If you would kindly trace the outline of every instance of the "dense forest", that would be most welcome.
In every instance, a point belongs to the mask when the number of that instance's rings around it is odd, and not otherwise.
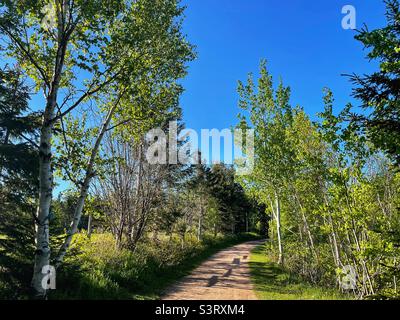
[[[366,25],[355,37],[366,49],[368,59],[377,65],[376,73],[361,75],[353,74],[342,79],[352,83],[354,105],[336,106],[333,91],[325,87],[317,121],[300,106],[293,104],[290,87],[274,82],[266,61],[261,61],[259,73],[238,84],[238,104],[240,111],[235,129],[254,129],[254,170],[246,175],[237,175],[237,164],[203,164],[201,151],[196,152],[197,163],[150,164],[145,156],[150,144],[145,134],[154,128],[161,128],[168,133],[170,121],[177,121],[177,133],[186,129],[179,98],[184,90],[181,80],[186,76],[189,62],[195,60],[197,52],[182,30],[184,7],[176,0],[107,1],[107,7],[99,0],[0,0],[1,57],[0,82],[0,299],[155,299],[168,286],[218,250],[243,241],[268,238],[264,254],[283,268],[313,285],[333,289],[354,299],[399,299],[400,270],[400,5],[398,0],[386,0],[386,27],[370,31]],[[47,276],[53,272],[49,265],[57,271],[57,289],[52,288]],[[348,288],[342,283],[349,271],[355,275]],[[185,141],[180,141],[177,152],[185,152]]]

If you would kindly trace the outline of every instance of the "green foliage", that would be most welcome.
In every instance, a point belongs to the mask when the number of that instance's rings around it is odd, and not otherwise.
[[[176,0],[103,1],[62,1],[58,0],[22,1],[6,0],[0,2],[0,31],[5,43],[3,55],[20,65],[21,73],[32,82],[37,93],[41,91],[46,101],[39,110],[41,115],[40,130],[39,161],[31,164],[41,169],[38,207],[35,222],[38,229],[36,241],[34,285],[36,291],[42,296],[46,295],[40,284],[40,264],[48,265],[48,255],[40,255],[49,248],[48,224],[52,217],[50,210],[53,184],[53,170],[57,170],[62,180],[71,182],[80,190],[73,221],[59,255],[60,262],[79,223],[84,203],[92,178],[101,173],[104,166],[101,156],[101,143],[105,133],[111,130],[133,134],[127,124],[135,121],[136,133],[142,135],[147,128],[163,120],[177,109],[179,97],[183,90],[178,81],[186,75],[187,62],[194,58],[193,48],[181,31],[183,9]],[[22,107],[19,100],[14,101],[21,111],[26,104],[22,95]],[[55,139],[56,143],[55,155],[52,145]],[[24,150],[25,158],[30,150]],[[9,133],[6,129],[6,141]]]
[[[254,249],[250,258],[250,266],[252,278],[258,298],[262,300],[345,300],[350,298],[350,296],[343,295],[339,292],[335,290],[323,287],[315,286],[310,285],[306,280],[302,279],[297,275],[284,269],[273,262],[268,256],[268,251],[265,246],[261,246]]]
[[[253,218],[258,211],[255,201],[247,196],[241,185],[235,181],[235,172],[234,168],[223,164],[215,164],[210,167],[200,164],[198,164],[191,168],[192,172],[191,176],[186,185],[188,192],[192,194],[198,201],[206,212],[204,216],[204,222],[206,225],[206,230],[212,230],[215,234],[221,232],[225,234],[247,232],[254,227]]]
[[[239,128],[255,130],[255,160],[253,173],[235,178],[234,169],[220,164],[209,167],[199,164],[190,168],[178,165],[146,167],[143,158],[145,142],[142,135],[156,126],[166,129],[170,120],[179,119],[179,132],[183,129],[179,99],[183,89],[179,80],[187,74],[187,62],[195,58],[194,49],[182,32],[183,9],[177,0],[100,1],[20,0],[0,0],[0,32],[5,40],[4,55],[20,67],[0,69],[0,298],[27,298],[34,247],[34,223],[38,228],[51,222],[51,248],[57,250],[74,216],[79,200],[85,198],[92,178],[98,177],[93,189],[106,186],[102,195],[91,194],[82,213],[95,218],[97,231],[90,240],[84,232],[88,222],[84,219],[76,225],[81,232],[74,241],[65,265],[59,270],[58,289],[50,298],[87,299],[134,299],[157,298],[168,284],[184,275],[201,261],[219,249],[243,240],[241,232],[256,229],[270,236],[268,259],[261,247],[253,253],[252,273],[261,298],[308,299],[339,299],[347,297],[336,293],[345,266],[352,266],[358,275],[353,293],[360,298],[397,298],[400,275],[400,173],[390,166],[400,163],[399,117],[400,13],[399,0],[386,0],[388,26],[373,31],[363,28],[356,37],[369,51],[368,58],[380,62],[379,70],[371,75],[350,77],[355,86],[353,96],[361,101],[362,112],[356,113],[349,103],[339,115],[334,115],[334,95],[329,89],[325,89],[324,108],[318,123],[313,123],[301,107],[290,105],[290,88],[280,83],[276,86],[263,60],[257,82],[250,73],[246,83],[239,82]],[[40,221],[35,214],[39,161],[49,165],[40,182],[52,181],[53,169],[59,179],[73,183],[73,188],[52,201],[50,213],[47,202],[39,211]],[[45,96],[46,103],[37,114],[29,111],[29,90],[24,81],[25,77]],[[46,141],[37,146],[40,132],[47,132]],[[285,266],[279,268],[269,259],[277,260]],[[101,143],[105,134],[109,147]],[[43,198],[49,191],[39,190]],[[113,209],[115,220],[108,219]],[[42,239],[46,247],[49,239]]]
[[[251,227],[251,217],[257,212],[258,208],[255,207],[255,202],[250,199],[245,193],[241,185],[235,181],[235,172],[234,168],[225,166],[221,164],[216,164],[211,169],[208,185],[209,191],[215,200],[217,208],[217,213],[219,217],[219,221],[216,222],[220,227],[220,231],[227,233],[230,232],[237,233],[244,232],[248,232]]]
[[[0,69],[0,181],[2,189],[6,187],[8,196],[13,197],[15,201],[20,201],[29,194],[33,194],[37,187],[38,153],[35,147],[35,142],[37,139],[37,129],[39,125],[39,115],[30,111],[28,106],[29,96],[29,89],[25,84],[20,70],[7,67],[4,69]]]
[[[387,13],[386,11],[387,26],[371,31],[365,26],[356,37],[364,46],[369,52],[367,56],[369,60],[376,60],[380,66],[379,70],[369,75],[361,76],[355,75],[351,76],[351,80],[355,86],[353,90],[353,96],[361,101],[361,108],[365,110],[363,113],[351,111],[351,106],[343,110],[342,116],[349,122],[349,129],[355,133],[359,133],[366,134],[376,148],[385,152],[392,160],[395,164],[400,165],[400,120],[400,70],[400,31],[399,27],[400,21],[400,4],[398,0],[386,0]]]
[[[35,148],[37,123],[37,114],[29,112],[28,103],[29,98],[28,89],[24,83],[19,70],[6,68],[0,71],[0,201],[1,205],[0,210],[0,299],[9,299],[27,296],[30,278],[30,272],[32,261],[34,230],[33,226],[34,206],[33,198],[38,189],[37,178],[37,172],[38,154]]]
[[[268,73],[265,61],[262,61],[260,67],[260,76],[256,84],[254,83],[253,76],[250,74],[246,85],[240,82],[238,87],[239,99],[239,107],[243,110],[243,114],[239,115],[239,128],[251,128],[255,130],[255,160],[254,169],[251,174],[247,175],[242,178],[238,178],[242,185],[251,196],[255,198],[266,207],[270,206],[271,201],[275,196],[280,194],[292,174],[293,158],[293,152],[288,141],[288,134],[290,133],[295,110],[293,110],[289,103],[290,95],[290,88],[285,87],[281,81],[277,88],[274,88],[272,76]]]
[[[157,242],[149,240],[139,245],[134,253],[125,249],[117,249],[115,241],[110,234],[95,234],[90,241],[83,235],[76,238],[71,254],[58,274],[58,289],[49,298],[54,299],[157,299],[166,287],[187,274],[200,263],[219,250],[244,241],[258,238],[250,234],[215,238],[207,235],[200,243],[195,238],[186,236],[183,248],[179,236]]]
[[[0,213],[0,299],[19,299],[29,297],[30,292],[29,288],[31,277],[31,268],[33,261],[32,256],[34,240],[33,216],[35,208],[11,203],[3,203]]]
[[[330,89],[325,89],[325,110],[320,115],[320,123],[313,123],[300,107],[293,108],[288,105],[289,90],[280,85],[274,90],[271,77],[262,63],[257,87],[250,76],[247,85],[239,84],[240,106],[248,113],[240,118],[240,125],[255,128],[255,171],[240,180],[248,194],[255,196],[268,210],[275,211],[273,205],[274,195],[279,194],[281,213],[280,225],[276,217],[270,223],[269,233],[271,240],[269,247],[271,257],[282,262],[282,252],[285,258],[284,266],[291,272],[315,284],[331,287],[339,287],[341,272],[345,266],[352,266],[358,275],[354,292],[357,297],[367,298],[382,297],[390,298],[397,297],[398,278],[399,240],[398,173],[391,170],[389,160],[371,144],[367,136],[354,131],[352,126],[345,126],[342,115],[336,116],[333,112],[334,97]],[[284,245],[279,247],[279,238]]]

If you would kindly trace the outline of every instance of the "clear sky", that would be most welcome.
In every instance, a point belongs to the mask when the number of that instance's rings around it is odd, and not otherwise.
[[[356,8],[358,29],[365,23],[372,29],[384,26],[385,22],[383,0],[187,0],[181,0],[187,6],[184,30],[190,42],[197,46],[198,58],[190,64],[189,74],[182,82],[186,90],[181,99],[186,127],[194,129],[200,134],[200,129],[220,129],[229,128],[237,123],[237,115],[240,111],[237,106],[238,96],[236,92],[238,80],[245,80],[249,72],[257,73],[260,60],[264,58],[268,60],[268,67],[277,82],[281,76],[285,84],[292,88],[292,104],[301,106],[315,119],[315,114],[322,110],[322,89],[327,86],[331,88],[335,94],[337,111],[350,101],[351,83],[340,74],[357,73],[369,73],[377,67],[367,61],[361,44],[354,39],[355,31],[342,29],[342,6],[350,4]],[[31,102],[32,107],[44,104],[42,96],[34,96]],[[64,189],[65,185],[58,186],[58,191]]]
[[[257,72],[259,63],[262,58],[267,58],[269,69],[277,82],[281,76],[286,85],[292,86],[292,104],[301,105],[311,116],[322,110],[322,88],[328,85],[335,93],[337,110],[350,101],[351,85],[341,74],[370,72],[376,68],[364,58],[366,53],[359,42],[354,39],[355,31],[342,29],[341,21],[344,16],[341,12],[344,5],[352,5],[356,8],[358,29],[365,22],[371,30],[385,25],[385,7],[382,0],[198,0],[182,0],[187,7],[184,30],[191,42],[197,46],[198,59],[191,64],[188,77],[183,81],[186,91],[181,100],[187,127],[198,130],[202,128],[228,128],[236,123],[236,117],[238,113],[236,88],[238,80],[245,80],[248,72]]]

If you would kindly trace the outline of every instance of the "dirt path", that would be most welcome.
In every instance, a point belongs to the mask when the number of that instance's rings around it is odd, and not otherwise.
[[[168,289],[166,293],[162,298],[164,300],[257,300],[250,278],[250,271],[248,262],[250,258],[250,252],[254,247],[263,243],[262,241],[252,241],[226,249],[216,254],[202,264],[189,275]]]

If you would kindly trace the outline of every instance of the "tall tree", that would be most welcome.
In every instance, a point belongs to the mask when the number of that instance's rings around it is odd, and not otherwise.
[[[68,115],[78,111],[83,104],[90,102],[96,106],[103,119],[95,137],[84,170],[84,174],[80,183],[80,193],[71,227],[57,257],[57,264],[61,263],[77,229],[91,180],[95,174],[95,163],[102,139],[118,113],[124,118],[122,123],[133,120],[137,106],[148,108],[161,106],[153,102],[177,98],[182,89],[174,82],[185,74],[185,62],[193,58],[192,49],[182,34],[180,18],[183,10],[175,0],[151,0],[127,1],[108,0],[106,5],[100,0],[66,0],[10,1],[0,1],[0,31],[7,42],[7,54],[15,58],[24,71],[35,83],[37,90],[41,90],[46,100],[42,113],[39,148],[39,202],[36,220],[36,240],[35,263],[32,284],[37,296],[42,297],[47,293],[42,283],[45,276],[42,272],[43,268],[50,264],[49,219],[53,185],[53,140],[54,130],[57,126],[62,127],[62,121]]]
[[[292,170],[293,153],[287,141],[287,134],[292,124],[292,109],[289,103],[290,89],[284,86],[281,82],[275,91],[273,84],[272,77],[268,72],[266,66],[266,62],[262,61],[260,68],[260,77],[257,84],[254,83],[252,75],[249,75],[247,85],[240,82],[238,90],[240,97],[239,104],[240,108],[244,110],[244,114],[239,117],[241,122],[239,125],[242,129],[251,128],[255,130],[255,166],[253,172],[247,176],[242,180],[244,187],[248,189],[258,198],[260,202],[270,207],[276,226],[279,256],[279,263],[283,263],[284,258],[283,251],[283,242],[281,228],[281,202],[284,195],[284,189],[291,174]]]
[[[400,4],[398,0],[385,0],[386,9],[387,26],[382,28],[371,31],[365,26],[355,38],[363,44],[365,48],[370,49],[368,56],[368,60],[376,60],[379,64],[380,70],[375,72],[370,75],[361,76],[355,75],[351,76],[351,80],[355,86],[353,92],[353,96],[361,101],[361,107],[365,111],[362,113],[353,112],[350,106],[345,109],[343,113],[345,119],[350,121],[350,128],[354,131],[360,131],[368,136],[377,149],[384,150],[399,167],[400,163]]]
[[[37,142],[38,115],[30,111],[28,107],[29,95],[29,89],[24,82],[20,70],[8,66],[0,70],[0,201],[1,205],[0,212],[0,280],[6,288],[6,292],[0,292],[0,297],[5,299],[27,295],[26,288],[29,281],[27,277],[31,262],[31,254],[33,246],[33,229],[34,199],[38,188],[37,177],[38,152],[35,146]]]
[[[32,193],[36,186],[37,171],[35,167],[37,163],[38,154],[36,149],[37,135],[37,129],[39,125],[40,114],[30,111],[28,106],[29,98],[29,88],[24,84],[21,71],[17,69],[6,68],[0,70],[0,180],[2,184],[7,184],[14,195],[23,194],[28,190]]]

